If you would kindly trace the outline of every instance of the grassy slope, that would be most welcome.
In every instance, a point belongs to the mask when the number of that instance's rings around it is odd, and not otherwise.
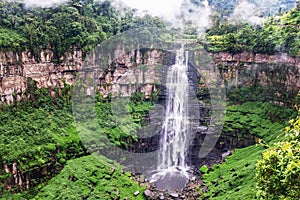
[[[226,158],[226,162],[221,164],[216,165],[206,174],[203,177],[205,183],[209,188],[208,192],[203,194],[203,197],[210,199],[254,199],[256,191],[255,168],[256,161],[261,158],[261,154],[264,150],[264,144],[260,144],[241,149],[236,149],[233,154],[233,155]],[[272,105],[268,103],[251,102],[238,106],[232,106],[227,109],[227,114],[225,122],[224,131],[227,131],[230,126],[230,131],[239,131],[248,132],[262,138],[263,143],[268,144],[271,144],[283,138],[282,129],[285,127],[284,118],[292,118],[296,113],[289,109]]]
[[[203,196],[213,199],[218,199],[222,200],[227,199],[255,199],[255,166],[256,160],[260,159],[260,155],[264,149],[260,146],[251,146],[249,147],[235,150],[234,154],[226,159],[226,163],[216,165],[211,169],[209,173],[203,176],[206,184],[209,188],[209,191]]]
[[[2,106],[0,114],[0,147],[1,145],[0,157],[1,163],[6,164],[11,167],[13,162],[18,162],[17,167],[20,172],[31,174],[33,170],[38,168],[42,169],[50,165],[58,172],[65,165],[67,160],[86,155],[86,146],[82,145],[81,137],[76,129],[74,120],[70,109],[70,105],[66,103],[66,100],[62,98],[52,99],[46,90],[42,89],[38,96],[39,96],[35,103],[29,102],[25,102],[15,106]],[[107,134],[111,141],[117,145],[127,137],[131,137],[136,129],[143,123],[142,117],[150,108],[152,103],[139,99],[138,103],[130,103],[128,114],[125,119],[118,119],[124,121],[122,128],[118,128],[117,121],[113,119],[113,115],[110,108],[110,102],[103,102],[101,101],[96,104],[96,108],[98,115],[94,120],[100,124],[102,134],[98,137],[103,137]],[[12,196],[5,190],[4,181],[12,175],[6,175],[2,168],[0,172],[0,192],[4,189],[3,193],[3,198],[24,198],[29,199],[33,197],[42,186],[32,187],[30,191],[26,191]],[[31,176],[31,182],[35,185],[42,182],[46,183],[54,174],[47,172],[46,177],[35,179]],[[12,191],[20,192],[23,190],[15,186]],[[95,140],[95,144],[101,146],[100,140]],[[84,129],[85,126],[80,128]]]
[[[36,199],[50,200],[55,199],[99,199],[103,200],[110,199],[117,199],[121,197],[121,199],[129,198],[132,199],[143,199],[143,192],[144,188],[140,188],[130,177],[130,173],[122,173],[119,165],[103,157],[98,157],[92,155],[68,161],[67,164],[60,174],[51,180],[47,186],[43,188],[35,198]],[[141,192],[136,196],[133,194],[137,191]]]
[[[80,140],[77,134],[72,117],[68,111],[60,109],[51,111],[43,108],[34,109],[30,108],[15,108],[10,111],[0,113],[0,143],[3,148],[1,151],[0,155],[2,162],[6,163],[10,165],[13,162],[18,162],[24,171],[28,170],[35,166],[40,166],[48,162],[51,162],[51,156],[58,156],[57,151],[66,151],[76,147],[78,149],[73,151],[79,153],[83,150],[80,146]],[[67,155],[61,155],[63,160]]]

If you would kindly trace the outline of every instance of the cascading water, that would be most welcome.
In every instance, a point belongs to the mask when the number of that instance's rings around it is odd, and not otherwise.
[[[161,151],[159,155],[159,163],[158,170],[167,169],[174,167],[184,168],[186,167],[185,156],[185,148],[187,132],[188,122],[188,109],[187,105],[188,101],[188,89],[187,62],[188,52],[186,52],[186,60],[184,56],[184,51],[183,47],[177,52],[176,59],[176,64],[174,65],[168,70],[166,88],[167,86],[167,104],[166,111],[165,120],[162,132],[162,136],[160,146]]]
[[[184,50],[184,45],[182,45],[181,49],[176,52],[176,63],[168,69],[166,86],[167,90],[167,98],[165,119],[161,134],[160,145],[160,150],[158,158],[158,164],[157,171],[150,177],[150,181],[155,183],[159,189],[170,190],[180,190],[184,187],[188,180],[188,177],[186,159],[187,145],[189,129],[188,112],[188,102],[189,87],[187,71],[188,71],[188,52]]]

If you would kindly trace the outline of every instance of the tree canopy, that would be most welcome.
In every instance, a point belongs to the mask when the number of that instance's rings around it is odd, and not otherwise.
[[[73,48],[81,48],[86,53],[102,41],[111,36],[124,31],[142,26],[148,26],[163,27],[164,23],[161,19],[147,15],[142,17],[134,17],[134,11],[126,10],[121,12],[113,8],[109,1],[82,0],[82,1],[71,0],[66,3],[56,7],[50,8],[43,8],[35,7],[27,9],[22,1],[9,1],[5,0],[0,2],[0,32],[2,33],[0,39],[0,49],[18,51],[27,50],[32,52],[37,58],[41,49],[46,48],[52,48],[57,62],[63,54]]]

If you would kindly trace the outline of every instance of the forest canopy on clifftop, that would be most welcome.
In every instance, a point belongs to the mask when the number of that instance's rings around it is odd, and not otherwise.
[[[33,53],[36,57],[43,48],[50,48],[54,53],[56,59],[59,59],[62,55],[73,47],[82,48],[83,52],[87,52],[104,40],[115,34],[131,29],[146,26],[159,27],[163,27],[164,23],[160,18],[147,15],[140,17],[134,16],[133,10],[126,10],[122,13],[114,8],[109,1],[97,1],[89,0],[79,1],[73,0],[52,8],[27,8],[25,4],[20,1],[11,1],[5,0],[0,2],[0,51],[10,50],[17,51],[27,50]]]

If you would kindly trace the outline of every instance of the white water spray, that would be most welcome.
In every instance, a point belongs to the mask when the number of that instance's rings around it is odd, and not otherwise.
[[[170,67],[169,71],[168,69],[166,88],[167,86],[167,104],[164,124],[161,136],[161,142],[160,147],[161,151],[159,155],[159,163],[158,170],[169,169],[173,167],[186,168],[186,161],[185,157],[186,147],[186,142],[188,131],[188,87],[189,89],[187,72],[188,66],[188,51],[184,57],[184,47],[177,51],[176,60],[176,64]]]
[[[189,92],[189,85],[187,71],[188,73],[188,52],[184,50],[184,45],[176,52],[176,63],[168,69],[167,80],[166,82],[167,94],[166,110],[164,124],[161,132],[160,145],[160,151],[158,157],[158,162],[157,171],[152,174],[150,178],[150,182],[154,182],[159,189],[168,190],[181,190],[188,181],[189,177],[188,172],[188,167],[186,161],[190,130],[188,114]]]

